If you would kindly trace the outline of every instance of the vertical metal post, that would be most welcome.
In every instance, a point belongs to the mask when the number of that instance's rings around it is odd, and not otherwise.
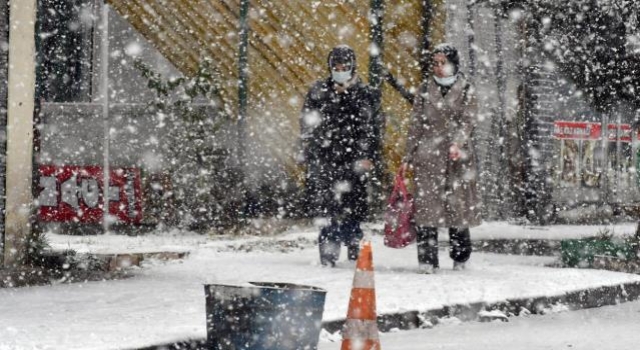
[[[382,89],[382,61],[384,49],[383,14],[384,16],[384,0],[371,0],[370,5],[370,30],[369,85],[376,89]],[[373,119],[373,128],[371,137],[374,150],[374,159],[373,157],[374,167],[371,185],[373,200],[374,203],[383,203],[378,198],[382,192],[382,177],[384,167],[382,153],[382,130],[384,126],[383,114],[380,111],[381,100],[381,95],[376,95],[380,97],[372,101]]]
[[[520,102],[522,119],[521,140],[520,153],[525,165],[524,169],[522,189],[519,194],[523,199],[521,205],[520,212],[525,215],[529,220],[538,221],[537,190],[537,176],[535,172],[535,161],[533,158],[533,151],[536,144],[533,127],[534,121],[534,110],[535,100],[533,95],[532,70],[531,63],[529,56],[531,55],[533,42],[535,42],[534,34],[537,27],[530,11],[525,10],[519,24],[519,55],[517,63],[517,69],[522,83],[520,87],[520,93],[522,98]]]
[[[622,121],[622,112],[619,107],[616,111],[616,134],[615,132],[616,140],[616,149],[615,172],[614,197],[614,201],[620,202],[619,194],[623,191],[628,191],[628,188],[621,188],[622,154],[622,144],[621,139],[622,135],[621,131]]]
[[[105,234],[109,233],[110,219],[110,196],[109,192],[110,188],[110,169],[109,162],[110,140],[109,105],[109,22],[108,18],[109,12],[109,6],[106,1],[102,4],[101,43],[101,81],[103,125],[104,138],[103,143],[103,230]]]
[[[608,112],[606,111],[602,113],[601,120],[601,129],[602,151],[602,177],[601,190],[602,196],[601,200],[603,205],[608,204],[609,200],[609,170],[608,137],[608,129],[609,119]]]
[[[422,0],[422,10],[421,23],[422,35],[420,57],[420,62],[422,77],[422,81],[427,81],[431,69],[430,64],[431,57],[430,53],[431,49],[431,25],[433,14],[433,8],[431,0]]]
[[[370,40],[371,44],[369,52],[370,53],[369,68],[369,84],[375,88],[380,87],[382,79],[381,78],[381,66],[382,62],[384,37],[383,26],[384,0],[371,0],[370,5]]]
[[[467,0],[467,35],[469,54],[469,75],[472,82],[475,80],[477,68],[476,65],[477,63],[475,47],[475,21],[474,23],[475,0]]]
[[[506,122],[506,78],[504,68],[504,63],[502,37],[503,33],[502,29],[501,18],[502,13],[496,8],[494,11],[494,30],[496,50],[496,74],[497,82],[499,107],[497,125],[499,132],[498,145],[498,168],[496,174],[505,173],[509,173],[508,158],[505,153],[505,145],[507,137]],[[497,201],[498,215],[501,219],[505,219],[507,214],[507,208],[511,208],[511,203],[506,203],[506,199],[510,197],[509,193],[511,186],[498,186],[497,191]]]
[[[239,78],[238,93],[238,146],[238,154],[240,165],[244,160],[246,149],[246,134],[247,103],[248,97],[248,39],[249,35],[248,14],[250,0],[241,0],[239,18],[239,36],[238,73]]]
[[[247,197],[247,187],[245,181],[245,173],[246,167],[242,166],[246,163],[246,145],[247,141],[246,136],[248,101],[248,64],[249,30],[250,32],[248,15],[250,4],[250,0],[240,0],[239,23],[239,36],[238,59],[238,102],[237,137],[237,148],[236,152],[237,158],[238,175],[242,180],[240,188],[239,198],[243,203]],[[245,213],[239,213],[238,219],[242,220]]]
[[[528,70],[525,63],[525,57],[527,56],[528,36],[528,23],[527,16],[522,16],[518,23],[518,43],[517,48],[518,58],[516,62],[516,71],[520,81],[517,93],[518,97],[518,144],[519,159],[526,164],[526,169],[529,169],[530,157],[528,152],[531,144],[530,139],[527,134],[530,117],[530,104],[528,91],[529,77]],[[523,172],[518,174],[520,180],[517,187],[516,197],[518,200],[517,214],[521,215],[526,215],[530,217],[528,213],[531,208],[530,192],[531,186],[531,177],[528,171],[520,170]]]
[[[638,163],[638,151],[639,147],[638,142],[638,133],[640,129],[640,125],[638,122],[638,115],[640,111],[636,110],[635,113],[635,117],[632,123],[631,133],[632,137],[632,163],[631,165],[634,170],[631,176],[632,178],[633,188],[632,192],[634,193],[633,197],[635,201],[638,197],[639,191],[640,179],[638,176],[638,171],[640,171],[640,167]]]

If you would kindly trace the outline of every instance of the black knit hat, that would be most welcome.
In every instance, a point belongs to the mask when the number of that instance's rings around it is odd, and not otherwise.
[[[356,71],[356,58],[355,53],[353,49],[347,45],[340,45],[333,48],[329,54],[327,61],[329,71],[331,71],[334,66],[338,64],[344,64],[352,66],[352,76]]]
[[[460,59],[458,51],[454,46],[448,43],[443,43],[436,46],[433,50],[432,57],[439,53],[441,53],[445,55],[450,63],[453,64],[455,70],[454,74],[458,74],[460,63]]]

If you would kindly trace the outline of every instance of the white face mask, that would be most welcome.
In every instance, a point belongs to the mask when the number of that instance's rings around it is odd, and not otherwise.
[[[339,84],[343,84],[349,80],[351,79],[352,74],[352,70],[344,71],[336,71],[332,70],[332,78],[335,82]]]
[[[454,65],[450,63],[446,63],[443,68],[443,72],[446,77],[450,77],[454,75],[455,73],[455,69]]]
[[[443,78],[440,78],[434,75],[434,78],[437,83],[442,86],[448,86],[446,87],[453,85],[457,79],[457,75],[455,75]]]

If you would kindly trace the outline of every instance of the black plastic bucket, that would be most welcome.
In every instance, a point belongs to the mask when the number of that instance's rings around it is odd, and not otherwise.
[[[210,284],[205,286],[207,323],[207,348],[214,350],[237,350],[241,349],[264,350],[288,350],[317,349],[325,300],[326,291],[316,287],[284,283],[250,282],[248,286]]]

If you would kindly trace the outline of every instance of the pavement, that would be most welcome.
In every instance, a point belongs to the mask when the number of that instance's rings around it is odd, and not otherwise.
[[[58,250],[71,249],[81,254],[134,256],[147,253],[140,266],[130,266],[132,277],[123,280],[66,284],[57,282],[50,286],[0,289],[0,350],[6,344],[8,349],[180,349],[201,347],[206,331],[202,284],[226,281],[280,281],[317,286],[327,290],[323,324],[326,334],[336,335],[344,321],[353,278],[353,266],[342,259],[335,270],[318,265],[316,241],[317,226],[294,226],[283,232],[275,232],[269,236],[210,236],[172,230],[131,237],[118,235],[80,236],[53,235],[49,237],[53,248]],[[417,275],[415,245],[400,250],[383,247],[380,223],[366,224],[364,229],[373,242],[378,319],[380,329],[384,331],[435,326],[443,319],[455,318],[463,321],[507,318],[524,313],[544,313],[557,308],[574,309],[597,307],[638,299],[640,295],[640,275],[601,270],[559,268],[558,243],[561,239],[593,236],[605,230],[622,236],[635,230],[635,223],[607,226],[564,226],[532,227],[499,222],[485,224],[471,231],[476,249],[467,271],[452,271],[446,252],[446,234],[440,235],[442,268],[436,275]],[[149,253],[184,254],[177,260],[163,260]]]

